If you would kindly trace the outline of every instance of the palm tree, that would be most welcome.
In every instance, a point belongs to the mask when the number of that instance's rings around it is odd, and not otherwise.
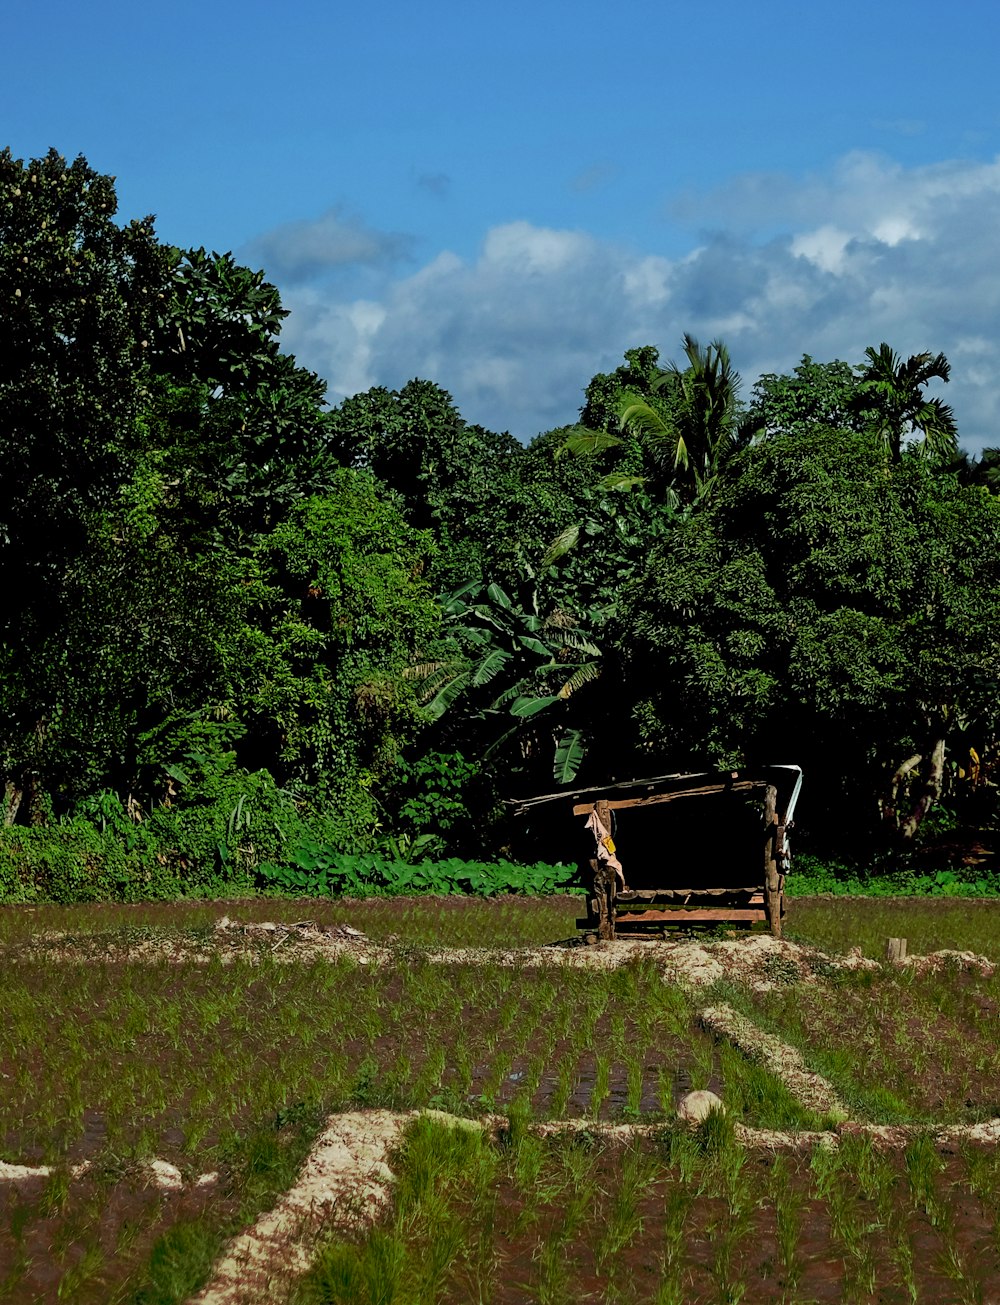
[[[951,367],[943,354],[932,355],[928,352],[910,356],[905,363],[884,341],[877,351],[871,347],[866,349],[867,364],[859,368],[858,406],[875,413],[875,430],[884,442],[894,463],[900,462],[905,440],[919,433],[921,452],[937,460],[953,458],[958,455],[957,430],[952,409],[937,398],[927,399],[922,390],[932,379],[949,380]]]
[[[709,492],[722,461],[750,438],[738,423],[740,375],[733,367],[727,346],[719,339],[703,348],[693,336],[685,332],[682,343],[687,366],[672,362],[651,382],[654,392],[673,386],[678,398],[676,416],[668,419],[643,398],[633,393],[623,394],[619,407],[619,425],[648,441],[664,475],[681,482],[688,498],[704,498]]]

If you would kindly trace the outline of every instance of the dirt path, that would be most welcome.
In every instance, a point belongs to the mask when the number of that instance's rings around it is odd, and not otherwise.
[[[431,949],[379,944],[348,925],[323,926],[308,920],[289,925],[270,922],[240,922],[224,917],[217,922],[212,939],[176,937],[118,944],[104,936],[98,941],[101,960],[208,962],[213,959],[255,961],[269,957],[280,963],[308,963],[320,958],[335,962],[348,958],[360,965],[383,967],[404,963],[415,955],[436,966],[482,964],[528,968],[561,967],[610,970],[641,960],[661,967],[665,980],[701,989],[724,979],[761,991],[794,981],[821,981],[833,970],[880,970],[882,963],[863,956],[858,948],[843,956],[762,934],[711,941],[681,938],[658,941],[618,940],[578,946]],[[42,934],[10,951],[84,963],[94,959],[94,943],[62,934]],[[986,957],[964,952],[943,951],[924,956],[909,956],[902,964],[919,972],[951,967],[992,975],[996,966]]]
[[[250,1305],[254,1302],[273,1302],[285,1299],[294,1279],[308,1268],[318,1232],[332,1228],[364,1226],[373,1221],[387,1201],[393,1176],[386,1160],[405,1127],[417,1112],[362,1111],[333,1115],[311,1151],[294,1186],[286,1192],[277,1205],[232,1242],[217,1265],[210,1283],[191,1300],[190,1305]]]
[[[764,1066],[780,1080],[799,1104],[807,1110],[839,1120],[847,1120],[850,1113],[829,1082],[816,1072],[809,1070],[799,1052],[776,1036],[763,1031],[752,1020],[725,1004],[702,1009],[698,1021],[710,1032],[729,1041],[749,1059]]]

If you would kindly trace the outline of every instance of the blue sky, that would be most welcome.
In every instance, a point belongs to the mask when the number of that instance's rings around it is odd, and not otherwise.
[[[117,176],[122,216],[155,213],[162,240],[225,250],[266,269],[290,308],[285,344],[328,381],[330,398],[422,374],[451,390],[466,418],[525,437],[575,418],[585,382],[635,344],[656,343],[665,358],[677,354],[682,333],[725,338],[748,384],[762,371],[790,369],[802,354],[855,361],[884,338],[902,353],[943,350],[952,361],[951,401],[967,448],[1000,443],[1000,85],[997,74],[1000,9],[974,0],[946,12],[924,1],[829,7],[773,2],[697,6],[629,0],[511,0],[501,8],[438,0],[360,5],[213,0],[155,6],[39,0],[6,12],[0,134],[20,158],[56,148]]]

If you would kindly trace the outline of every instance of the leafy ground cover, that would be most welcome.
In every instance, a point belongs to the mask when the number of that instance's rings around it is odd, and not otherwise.
[[[1000,1169],[996,1153],[974,1149],[945,1155],[923,1136],[903,1149],[888,1151],[861,1134],[845,1137],[836,1151],[819,1146],[792,1153],[747,1152],[724,1121],[712,1116],[696,1134],[667,1129],[657,1138],[621,1145],[586,1134],[565,1134],[542,1140],[523,1130],[516,1118],[499,1140],[425,1119],[413,1124],[393,1164],[397,1175],[392,1208],[365,1236],[330,1241],[301,1288],[299,1305],[373,1305],[377,1302],[566,1303],[587,1300],[665,1305],[770,1300],[823,1301],[992,1300],[1000,1289]]]

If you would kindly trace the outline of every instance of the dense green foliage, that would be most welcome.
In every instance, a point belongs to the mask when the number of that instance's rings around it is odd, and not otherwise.
[[[799,761],[809,775],[801,826],[814,849],[916,843],[939,831],[943,803],[955,827],[994,828],[1000,611],[1000,518],[994,450],[975,463],[959,454],[952,412],[925,388],[948,377],[947,359],[927,352],[903,360],[883,343],[857,365],[803,359],[790,376],[763,375],[744,398],[725,344],[684,337],[679,362],[663,362],[651,345],[629,350],[621,367],[585,380],[581,413],[528,445],[466,422],[445,390],[422,378],[326,406],[323,383],[279,346],[284,309],[264,275],[220,254],[162,246],[150,220],[119,226],[112,180],[54,153],[27,163],[0,154],[0,552],[6,578],[0,665],[0,895],[18,900],[159,897],[259,886],[381,892],[411,885],[482,892],[562,883],[557,874],[516,870],[506,797],[608,778],[778,759]]]
[[[642,742],[670,765],[699,749],[719,767],[765,761],[779,739],[788,756],[809,756],[811,776],[828,792],[862,801],[884,798],[884,816],[900,817],[892,780],[911,756],[925,786],[941,780],[930,773],[939,744],[956,756],[980,755],[995,735],[1000,601],[1000,509],[986,491],[965,489],[915,456],[887,467],[873,436],[821,429],[763,440],[743,454],[706,508],[679,525],[656,550],[642,583],[631,589],[626,614],[629,639],[619,650]]]

